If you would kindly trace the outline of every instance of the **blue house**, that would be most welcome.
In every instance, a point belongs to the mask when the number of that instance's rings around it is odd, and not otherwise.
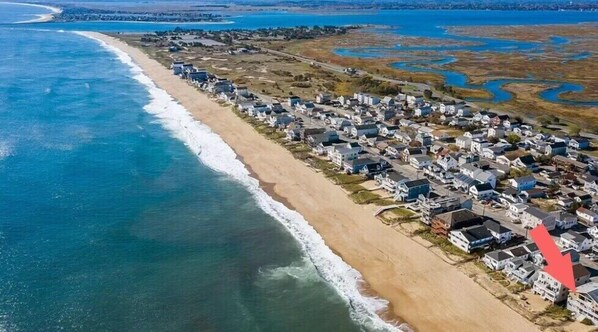
[[[208,73],[206,70],[202,69],[197,69],[199,70],[192,71],[187,74],[187,78],[192,81],[195,82],[204,82],[208,80]]]
[[[587,138],[579,137],[573,137],[569,142],[569,147],[570,147],[577,150],[584,150],[589,148],[590,144],[589,140]]]
[[[557,142],[547,146],[545,150],[545,155],[552,156],[561,155],[565,155],[567,151],[567,144],[563,142]]]
[[[290,96],[288,99],[288,106],[293,107],[297,105],[301,102],[301,98],[297,96]]]
[[[407,181],[403,182],[398,185],[397,190],[395,194],[395,199],[399,201],[408,202],[412,202],[418,199],[419,195],[427,197],[430,191],[430,182],[426,179],[420,179],[416,180]]]
[[[509,180],[509,184],[515,189],[520,192],[532,189],[536,186],[536,180],[534,176],[530,175],[529,176],[525,176],[512,179]]]

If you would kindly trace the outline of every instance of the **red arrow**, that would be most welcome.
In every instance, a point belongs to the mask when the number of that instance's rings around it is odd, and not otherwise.
[[[562,284],[574,292],[576,291],[576,289],[570,252],[563,256],[557,246],[552,239],[546,228],[542,223],[530,232],[532,238],[539,248],[547,262],[548,265],[545,267],[545,271]]]

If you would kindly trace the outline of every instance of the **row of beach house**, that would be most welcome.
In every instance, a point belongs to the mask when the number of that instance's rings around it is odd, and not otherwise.
[[[244,87],[183,62],[172,62],[173,73],[221,101],[235,105],[238,110],[284,132],[288,141],[300,141],[311,146],[313,155],[329,160],[339,172],[362,175],[371,179],[392,198],[419,213],[422,221],[437,235],[443,237],[465,253],[482,252],[483,262],[492,270],[503,271],[508,278],[527,286],[547,301],[565,304],[578,318],[587,318],[598,325],[598,283],[580,261],[582,257],[591,257],[598,246],[598,205],[595,199],[598,194],[598,161],[584,152],[590,148],[590,141],[583,137],[544,133],[519,119],[487,110],[480,111],[464,103],[432,102],[418,95],[378,96],[357,92],[352,96],[335,97],[326,93],[317,94],[312,102],[293,95],[282,101],[264,102]],[[563,252],[571,252],[578,292],[571,294],[544,270],[546,263],[536,245],[527,241],[521,229],[531,229],[542,224],[551,232]],[[496,213],[480,215],[472,211],[475,205]]]

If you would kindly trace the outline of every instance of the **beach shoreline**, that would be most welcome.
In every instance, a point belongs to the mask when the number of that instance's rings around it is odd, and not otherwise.
[[[42,14],[37,14],[38,18],[33,19],[24,21],[15,22],[16,24],[37,23],[48,22],[54,20],[54,15],[59,14],[63,11],[61,8],[46,5],[26,3],[16,2],[3,2],[1,3],[12,5],[19,5],[33,7],[42,8],[47,9],[51,11],[50,13]]]
[[[111,37],[97,33],[86,33],[128,54],[133,60],[156,85],[170,94],[197,120],[209,127],[231,147],[255,177],[259,179],[262,188],[275,199],[301,214],[322,237],[329,248],[363,276],[366,289],[390,302],[389,309],[394,316],[401,317],[410,325],[421,331],[479,331],[484,329],[493,331],[538,330],[536,326],[501,302],[463,273],[408,237],[385,226],[373,216],[372,208],[358,205],[352,202],[342,190],[292,156],[289,151],[262,136],[227,107],[222,106],[171,74],[169,70],[139,50]]]

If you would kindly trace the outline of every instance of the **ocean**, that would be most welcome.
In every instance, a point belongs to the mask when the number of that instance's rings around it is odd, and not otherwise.
[[[387,302],[358,294],[360,275],[329,250],[316,232],[299,215],[266,195],[227,145],[208,128],[192,120],[185,110],[143,75],[126,55],[116,53],[95,41],[77,33],[6,26],[0,29],[0,78],[0,229],[0,331],[80,330],[207,331],[369,331],[393,329],[375,314]]]

